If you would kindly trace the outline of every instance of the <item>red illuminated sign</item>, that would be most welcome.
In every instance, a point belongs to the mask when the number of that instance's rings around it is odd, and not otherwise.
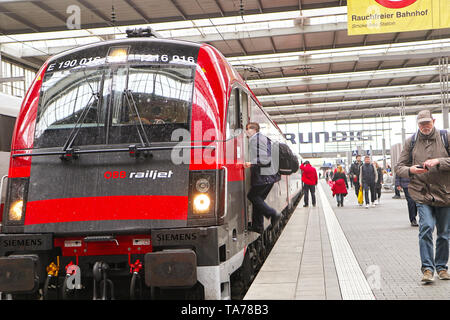
[[[383,6],[387,8],[396,9],[403,8],[408,6],[416,2],[418,0],[374,0],[378,3]]]

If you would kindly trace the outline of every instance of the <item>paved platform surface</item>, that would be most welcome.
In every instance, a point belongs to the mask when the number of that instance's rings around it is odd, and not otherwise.
[[[302,200],[299,204],[246,295],[244,299],[293,300],[335,300],[362,299],[393,300],[450,299],[450,281],[442,281],[435,277],[434,283],[427,285],[421,284],[420,260],[418,244],[418,228],[410,226],[405,199],[392,199],[393,192],[383,192],[380,205],[367,209],[358,205],[353,189],[349,189],[349,195],[345,198],[344,207],[338,207],[327,184],[322,179],[317,193],[317,206],[304,208]]]

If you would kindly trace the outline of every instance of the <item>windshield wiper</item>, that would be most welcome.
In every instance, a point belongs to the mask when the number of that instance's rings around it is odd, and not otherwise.
[[[94,91],[88,101],[88,107],[83,110],[78,120],[69,135],[68,138],[64,144],[62,150],[65,154],[68,150],[68,152],[71,152],[72,148],[71,148],[81,128],[83,123],[93,104],[97,104],[97,108],[98,107],[99,95],[99,93],[94,93]],[[91,104],[91,100],[93,99],[94,97],[94,99]]]
[[[68,149],[64,151],[51,151],[43,152],[29,153],[13,154],[12,157],[15,158],[19,157],[40,156],[55,155],[59,155],[62,160],[68,160],[77,159],[80,154],[108,153],[117,152],[129,152],[130,156],[136,158],[140,157],[142,154],[142,152],[161,151],[166,150],[189,149],[216,149],[216,146],[196,146],[186,145],[166,146],[144,147],[138,147],[135,145],[131,145],[126,148],[97,149],[88,149],[84,150],[76,149]]]
[[[138,120],[139,120],[139,125],[134,121],[133,121],[136,127],[139,137],[141,144],[145,147],[146,145],[149,146],[150,142],[143,126],[143,123],[136,104],[131,90],[129,89],[125,89],[124,92],[130,111],[134,111]],[[144,137],[145,137],[146,142],[145,144],[140,130],[141,128]]]

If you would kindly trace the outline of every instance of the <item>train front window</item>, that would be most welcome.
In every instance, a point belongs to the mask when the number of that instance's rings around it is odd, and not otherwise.
[[[191,108],[194,83],[194,68],[183,65],[129,65],[113,66],[107,65],[100,68],[76,68],[69,70],[50,72],[45,75],[41,91],[41,96],[37,114],[34,148],[61,147],[75,134],[74,146],[90,145],[135,144],[157,142],[169,142],[174,130],[181,128],[189,130],[189,117]]]
[[[101,144],[104,140],[104,133],[105,113],[103,109],[99,107],[99,94],[101,90],[101,84],[104,77],[104,71],[96,69],[92,70],[81,69],[76,71],[68,70],[51,73],[46,74],[42,85],[40,102],[37,116],[34,148],[62,146],[76,126],[82,130],[75,141],[75,144]]]
[[[119,68],[115,73],[112,93],[113,97],[111,126],[108,138],[110,144],[161,142],[171,141],[173,130],[181,128],[189,130],[189,113],[192,102],[193,88],[193,68],[184,66],[168,66],[132,66],[125,68]]]

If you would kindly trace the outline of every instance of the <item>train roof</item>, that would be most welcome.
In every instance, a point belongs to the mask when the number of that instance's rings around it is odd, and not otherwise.
[[[123,44],[137,42],[135,43],[142,42],[151,42],[162,43],[160,42],[195,47],[199,48],[204,44],[190,41],[167,39],[155,38],[139,37],[136,38],[130,38],[110,40],[101,42],[97,42],[85,45],[72,49],[64,51],[53,56],[49,58],[48,62],[50,62],[64,56],[84,50],[97,47],[111,45]]]
[[[3,94],[5,93],[0,93],[0,115],[3,115],[13,117],[17,117],[19,113],[21,106],[22,102],[22,98],[16,97],[11,95]]]

